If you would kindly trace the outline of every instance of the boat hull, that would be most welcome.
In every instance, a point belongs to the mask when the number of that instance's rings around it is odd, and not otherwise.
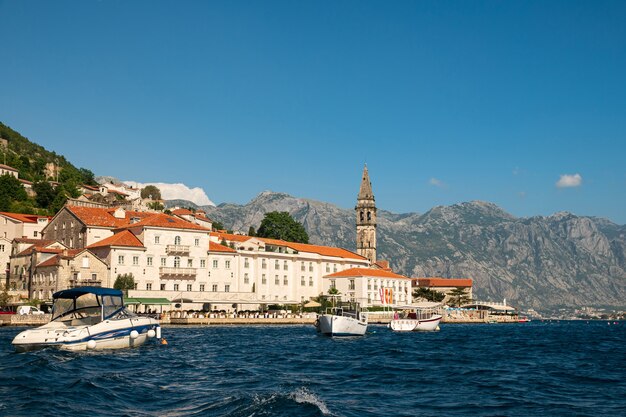
[[[367,320],[365,319],[360,320],[350,317],[324,314],[324,315],[319,316],[318,321],[317,328],[320,333],[330,336],[361,336],[365,334],[367,329]]]
[[[52,322],[38,328],[24,331],[17,335],[12,342],[17,353],[50,347],[54,347],[65,350],[77,351],[92,350],[117,349],[141,346],[151,337],[155,337],[159,323],[156,319],[144,317],[138,317],[121,320],[107,320],[91,326],[80,326],[72,327],[60,326]]]
[[[441,315],[434,315],[429,318],[420,320],[414,319],[395,319],[390,322],[389,327],[394,331],[402,332],[413,331],[433,331],[437,330],[442,317]]]

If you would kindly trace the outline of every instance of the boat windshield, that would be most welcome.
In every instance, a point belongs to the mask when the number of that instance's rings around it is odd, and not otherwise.
[[[74,298],[60,298],[56,299],[53,308],[53,321],[59,319],[63,320],[89,317],[96,318],[101,317],[102,309],[97,295],[90,293],[86,293]]]

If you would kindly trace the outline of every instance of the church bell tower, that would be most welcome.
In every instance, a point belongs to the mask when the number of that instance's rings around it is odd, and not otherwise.
[[[367,166],[365,165],[362,176],[362,179],[355,209],[356,213],[357,241],[357,253],[362,256],[368,258],[372,264],[376,262],[376,210],[375,201],[369,176]]]

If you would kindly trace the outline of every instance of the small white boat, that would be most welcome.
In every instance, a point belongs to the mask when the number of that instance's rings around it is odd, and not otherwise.
[[[417,331],[434,331],[439,330],[439,324],[443,316],[437,312],[437,308],[441,305],[437,303],[423,303],[413,306],[405,306],[398,309],[394,314],[394,319],[389,323],[389,327],[394,331],[404,332]]]
[[[57,292],[53,296],[54,303],[51,322],[38,328],[24,331],[18,334],[14,339],[12,343],[17,352],[22,352],[52,346],[67,350],[89,350],[114,349],[141,346],[148,338],[161,338],[161,329],[159,323],[156,319],[148,317],[140,317],[128,310],[123,303],[123,291],[108,288],[92,287],[78,287]]]
[[[326,313],[319,316],[315,324],[317,331],[325,335],[334,336],[360,336],[364,335],[367,329],[368,321],[368,317],[367,313],[363,311],[356,305],[354,309],[347,309],[343,307],[334,307],[328,308]]]

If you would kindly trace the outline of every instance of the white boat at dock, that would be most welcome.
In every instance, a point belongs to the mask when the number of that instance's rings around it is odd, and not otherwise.
[[[426,302],[411,306],[405,306],[396,308],[393,320],[389,323],[389,327],[394,331],[402,332],[419,331],[434,331],[439,330],[439,326],[442,316],[438,311],[442,304]]]
[[[139,346],[145,343],[148,338],[161,338],[161,329],[158,321],[150,317],[140,317],[128,310],[124,305],[122,291],[108,288],[94,287],[78,287],[57,292],[53,296],[54,303],[52,315],[52,319],[49,323],[37,328],[23,331],[16,336],[12,343],[17,352],[28,351],[51,346],[67,350],[88,350],[115,349]]]
[[[354,303],[349,305],[328,307],[325,314],[320,315],[316,321],[315,326],[318,332],[325,335],[332,336],[361,336],[365,334],[368,326],[368,317],[367,312],[361,310],[359,305]]]

